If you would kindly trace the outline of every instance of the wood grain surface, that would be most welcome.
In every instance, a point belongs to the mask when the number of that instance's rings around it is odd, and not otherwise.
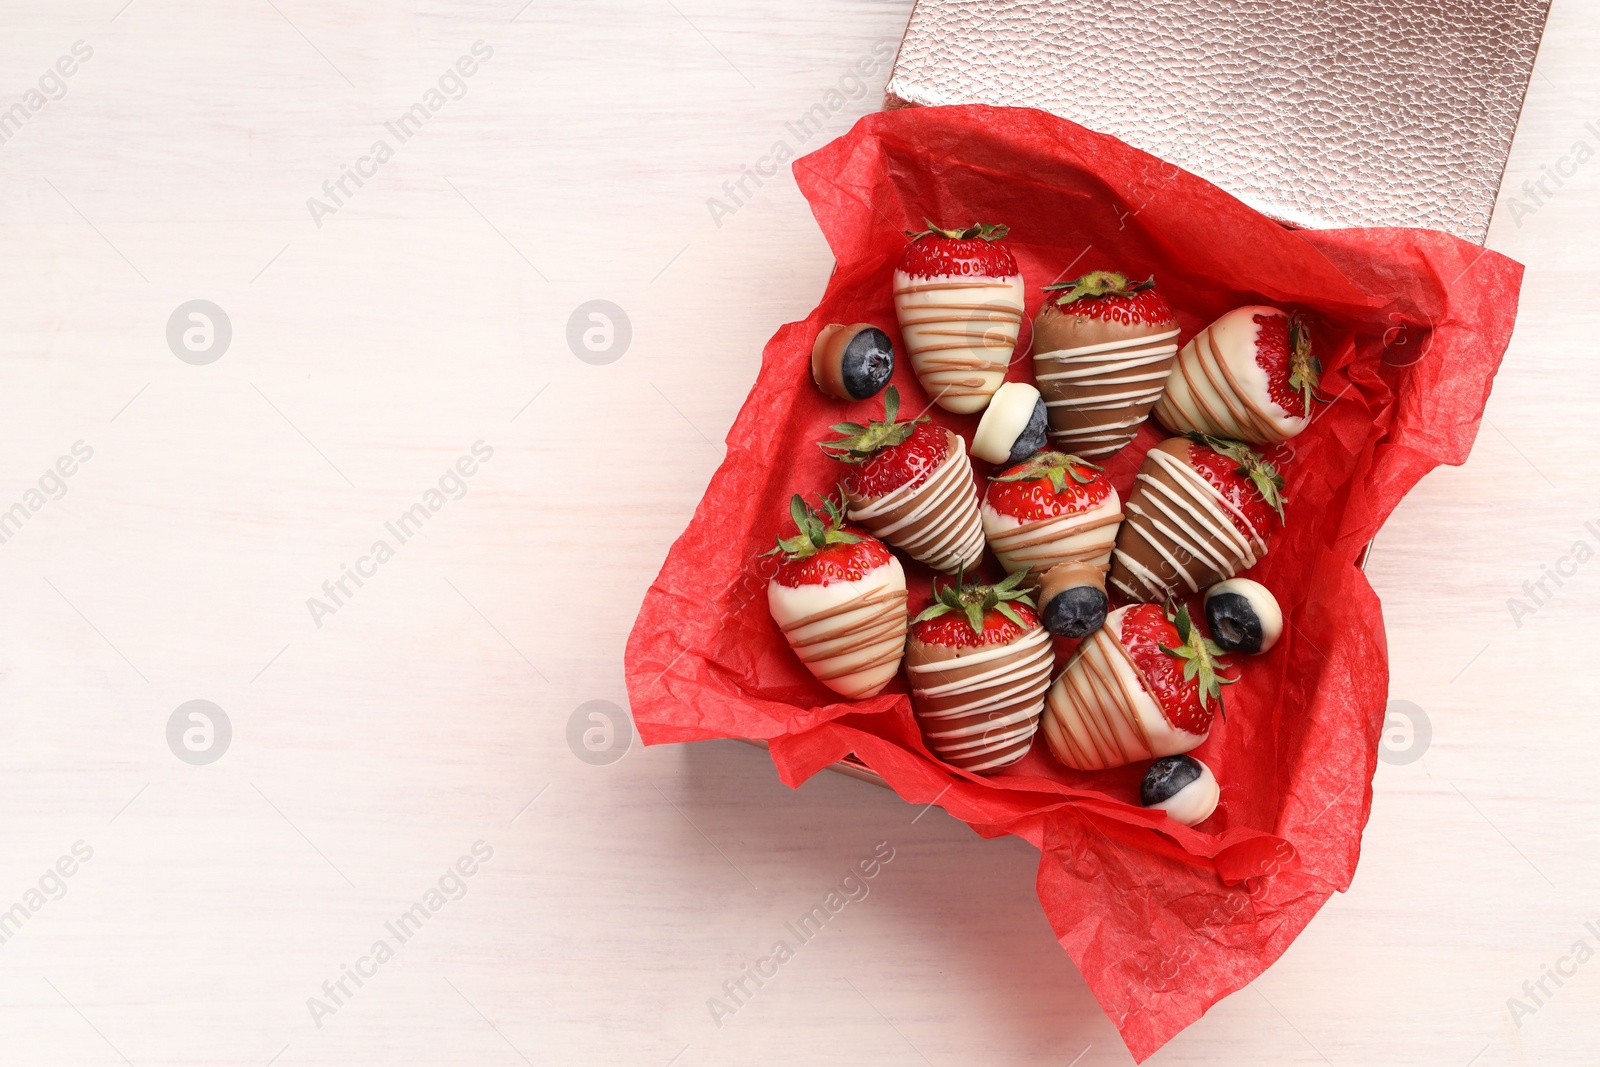
[[[0,1065],[797,1064],[1125,1064],[1131,1062],[1034,900],[1035,853],[836,774],[787,790],[761,750],[731,742],[646,750],[627,739],[621,653],[638,602],[711,476],[769,334],[814,305],[832,262],[788,173],[752,180],[732,210],[707,205],[774,152],[812,149],[875,107],[910,0],[465,0],[226,0],[14,0],[0,12],[0,764]],[[1489,244],[1529,265],[1520,324],[1471,462],[1426,479],[1380,536],[1368,570],[1387,610],[1394,696],[1422,710],[1430,729],[1380,766],[1359,875],[1262,979],[1216,1007],[1150,1062],[1393,1065],[1591,1064],[1597,1061],[1600,963],[1570,955],[1580,938],[1600,951],[1595,602],[1600,586],[1600,386],[1594,370],[1600,272],[1600,9],[1557,0]],[[803,943],[785,932],[865,861],[867,889]],[[752,967],[774,972],[730,1013],[707,1006]],[[1564,177],[1534,204],[1521,187],[1558,169]],[[799,946],[782,962],[761,963],[779,938]]]

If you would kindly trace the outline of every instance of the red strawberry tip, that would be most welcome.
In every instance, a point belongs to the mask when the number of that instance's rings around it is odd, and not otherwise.
[[[1257,494],[1275,511],[1281,523],[1285,521],[1283,494],[1286,482],[1274,465],[1244,443],[1217,437],[1196,431],[1185,435],[1191,440],[1237,463],[1234,473],[1248,478]]]

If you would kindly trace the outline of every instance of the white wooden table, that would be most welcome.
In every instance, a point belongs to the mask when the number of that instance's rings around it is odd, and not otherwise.
[[[922,815],[876,787],[828,774],[791,793],[760,752],[732,742],[647,750],[594,766],[569,741],[569,720],[586,701],[624,702],[621,650],[639,600],[712,473],[767,336],[814,304],[831,261],[788,174],[770,178],[724,218],[706,204],[782,141],[809,150],[876,106],[887,62],[861,88],[841,78],[897,41],[909,0],[309,3],[305,0],[18,0],[0,9],[0,589],[0,1055],[3,1065],[787,1064],[1124,1064],[1130,1062],[1034,900],[1035,853],[1021,841],[983,842],[938,810]],[[1593,340],[1600,323],[1600,164],[1585,164],[1534,216],[1513,221],[1504,201],[1489,243],[1529,265],[1520,326],[1470,464],[1429,477],[1381,536],[1368,570],[1387,607],[1395,696],[1426,711],[1432,743],[1415,763],[1381,765],[1361,870],[1276,966],[1158,1053],[1156,1064],[1594,1064],[1600,963],[1575,964],[1531,1015],[1507,1007],[1581,939],[1600,950],[1595,620],[1600,563],[1560,563],[1578,540],[1600,547],[1600,397]],[[1599,11],[1557,3],[1507,178],[1513,189],[1557,164],[1600,114]],[[707,1005],[881,841],[895,857],[854,901],[731,1014],[714,1021]],[[632,336],[599,356],[566,339],[575,310],[597,299],[623,308]],[[1514,619],[1507,601],[1558,563],[1568,574],[1533,613]],[[788,125],[843,84],[846,104],[804,143]],[[194,299],[221,308],[207,319],[168,318]]]

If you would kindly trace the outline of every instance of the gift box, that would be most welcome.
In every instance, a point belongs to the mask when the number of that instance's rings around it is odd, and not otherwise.
[[[888,85],[890,104],[982,103],[1039,107],[1118,138],[1198,174],[1280,221],[1306,226],[1417,226],[1438,229],[1481,243],[1487,231],[1549,7],[1549,0],[1485,0],[1475,3],[1436,3],[1401,0],[1276,0],[1269,4],[1242,4],[1231,0],[917,0]]]
[[[1446,233],[1405,229],[1289,230],[1203,180],[1126,144],[1038,110],[957,106],[895,110],[864,118],[845,136],[793,164],[837,264],[812,315],[782,327],[765,347],[759,377],[727,438],[728,454],[646,596],[626,649],[630,709],[646,744],[744,737],[766,742],[781,779],[793,786],[851,754],[909,803],[938,805],[985,837],[1017,835],[1040,849],[1037,894],[1056,935],[1139,1060],[1272,963],[1332,894],[1350,885],[1369,808],[1388,681],[1381,609],[1356,560],[1405,493],[1434,465],[1465,461],[1514,321],[1521,267]],[[1287,523],[1252,574],[1276,590],[1289,624],[1285,636],[1228,690],[1229,714],[1196,752],[1224,784],[1217,814],[1193,829],[1137,805],[1140,766],[1076,773],[1053,761],[1041,739],[1019,765],[987,778],[960,770],[933,757],[920,734],[902,678],[872,698],[845,702],[815,680],[793,654],[767,608],[773,536],[789,534],[788,498],[831,490],[839,472],[815,445],[840,418],[877,414],[876,401],[852,406],[824,396],[810,380],[811,345],[826,323],[874,322],[900,347],[890,281],[906,240],[924,219],[1008,222],[1034,315],[1046,284],[1070,266],[1157,274],[1187,338],[1226,309],[1257,302],[1302,308],[1320,322],[1328,405],[1278,459],[1287,481]],[[1124,496],[1145,453],[1165,435],[1149,424],[1105,469]],[[925,410],[929,399],[903,362],[893,377],[909,411]],[[906,560],[913,610],[927,601],[931,571]],[[969,441],[978,417],[938,413],[937,420]],[[1017,359],[1007,377],[1029,379],[1028,360]]]

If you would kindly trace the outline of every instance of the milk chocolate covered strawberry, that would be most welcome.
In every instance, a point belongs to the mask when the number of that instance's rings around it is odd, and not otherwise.
[[[1133,438],[1163,391],[1177,351],[1178,324],[1166,300],[1156,291],[1154,277],[1136,284],[1120,273],[1096,271],[1069,282],[1046,286],[1047,296],[1034,321],[1034,375],[1048,407],[1051,439],[1056,447],[1088,458],[1116,453]]]
[[[1248,306],[1227,313],[1189,341],[1180,352],[1154,414],[1162,424],[1179,433],[1200,433],[1259,444],[1277,444],[1298,434],[1309,425],[1321,374],[1321,364],[1313,352],[1310,330],[1299,316],[1270,306]]]
[[[929,397],[945,409],[957,413],[974,413],[984,409],[1002,382],[1017,341],[1024,308],[1024,284],[1015,258],[1001,242],[1008,232],[1007,226],[975,224],[963,230],[946,230],[925,219],[927,230],[907,233],[910,242],[893,277],[895,307],[902,334],[915,373]]]
[[[1098,770],[1188,752],[1206,741],[1215,713],[1222,709],[1221,687],[1238,680],[1221,676],[1220,650],[1191,622],[1186,606],[1171,612],[1154,604],[1135,604],[1112,611],[1101,627],[1086,639],[1048,693],[1042,727],[1052,753],[1061,763],[1076,770]]]
[[[984,539],[971,467],[961,438],[924,417],[897,422],[900,397],[892,384],[885,391],[885,419],[865,425],[844,422],[831,427],[845,437],[819,444],[825,454],[854,468],[843,481],[849,519],[934,569],[951,573],[976,566],[983,556]]]
[[[982,523],[991,548],[1006,571],[1028,570],[1036,579],[1056,564],[1078,562],[1104,567],[1108,564],[1122,517],[1119,497],[1098,466],[1060,452],[1044,451],[991,477],[981,509]]]
[[[1272,465],[1243,443],[1196,435],[1166,440],[1148,453],[1124,509],[1127,515],[1118,533],[1108,582],[1121,595],[1136,601],[1162,601],[1172,592],[1193,593],[1251,567],[1267,553],[1269,535],[1283,521],[1283,480]]]
[[[1023,758],[1036,731],[1054,663],[1050,640],[1021,585],[1025,576],[1020,570],[995,586],[955,584],[934,589],[935,603],[916,616],[905,656],[914,712],[930,749],[947,762],[976,773],[994,772]]]
[[[832,690],[852,700],[876,695],[899,669],[907,630],[906,585],[901,564],[878,539],[847,526],[838,504],[825,498],[822,515],[812,511],[798,494],[790,502],[797,534],[780,540],[772,553],[782,558],[768,588],[769,609],[791,647],[812,674]]]

